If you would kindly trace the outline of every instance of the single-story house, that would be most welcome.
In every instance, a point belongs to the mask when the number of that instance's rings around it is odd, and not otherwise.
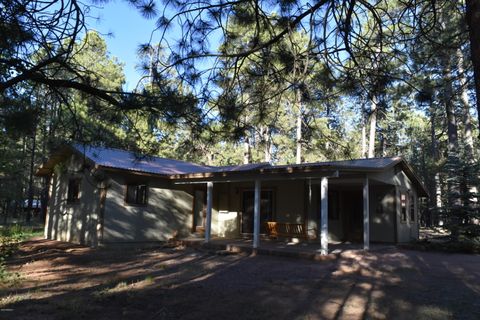
[[[164,158],[140,156],[124,150],[89,146],[74,145],[63,147],[52,155],[37,171],[37,175],[46,177],[50,183],[49,202],[45,231],[45,238],[76,242],[93,246],[124,242],[162,241],[194,235],[203,236],[207,242],[213,237],[236,238],[252,235],[254,248],[259,245],[261,235],[273,237],[289,237],[321,242],[322,253],[328,252],[328,241],[340,241],[363,242],[366,249],[370,242],[399,243],[418,239],[419,225],[418,198],[428,196],[425,187],[405,160],[400,157],[377,158],[284,165],[261,163],[232,166],[208,166]]]

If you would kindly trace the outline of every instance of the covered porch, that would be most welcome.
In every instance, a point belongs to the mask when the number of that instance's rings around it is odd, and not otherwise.
[[[368,174],[340,175],[339,171],[326,171],[313,175],[293,174],[287,179],[269,175],[250,180],[243,179],[211,179],[211,181],[194,181],[194,196],[192,233],[196,234],[197,238],[189,240],[218,244],[232,243],[236,247],[267,250],[299,251],[317,255],[325,255],[341,248],[369,250],[371,241],[371,227],[376,228],[372,220],[372,200],[375,208],[379,198],[382,203],[388,204],[389,209],[383,217],[373,217],[376,220],[386,220],[391,228],[385,242],[395,242],[394,230],[395,210],[395,186],[371,179]],[[384,201],[387,195],[389,195],[388,201]]]

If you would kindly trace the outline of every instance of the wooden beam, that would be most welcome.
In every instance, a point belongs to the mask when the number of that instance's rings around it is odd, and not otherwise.
[[[253,248],[258,248],[260,243],[260,213],[261,191],[261,181],[257,179],[258,180],[255,180],[254,203],[254,227],[253,244]]]
[[[220,175],[214,173],[196,174],[196,176],[187,178],[180,176],[170,176],[169,179],[173,180],[173,184],[200,184],[209,181],[222,183],[239,182],[249,182],[253,180],[268,181],[300,180],[310,179],[314,183],[323,177],[339,177],[339,170],[334,170],[324,171],[324,170],[316,173],[306,172],[290,173],[286,172],[280,173],[276,173],[242,172],[237,172]]]
[[[369,181],[367,176],[364,180],[363,189],[363,211],[364,219],[363,230],[364,250],[369,250],[370,240],[369,218]]]
[[[321,187],[321,224],[320,222],[321,228],[320,234],[321,248],[321,255],[328,255],[328,218],[328,178],[324,176],[321,180],[320,189]]]

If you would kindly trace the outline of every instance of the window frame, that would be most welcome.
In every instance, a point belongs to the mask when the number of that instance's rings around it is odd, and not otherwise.
[[[139,182],[129,182],[125,184],[124,200],[124,204],[127,206],[142,206],[140,207],[148,206],[148,192],[149,187],[147,183]],[[129,195],[129,189],[132,187],[136,188],[135,189],[135,197],[134,195],[135,200],[131,202]],[[139,202],[139,191],[138,193],[140,187],[144,187],[145,189],[144,193],[143,202]]]
[[[81,189],[81,180],[83,179],[76,177],[72,177],[68,179],[67,192],[67,203],[70,204],[74,204],[79,203],[80,199]],[[76,186],[76,190],[72,190],[72,186]]]
[[[406,192],[402,191],[400,193],[400,221],[403,223],[407,223],[408,216],[407,207],[408,209],[407,202],[408,197]]]
[[[415,209],[415,200],[414,195],[412,192],[409,197],[409,217],[411,222],[415,222],[416,218]]]

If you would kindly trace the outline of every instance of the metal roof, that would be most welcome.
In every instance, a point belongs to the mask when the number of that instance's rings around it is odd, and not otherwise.
[[[234,172],[249,171],[265,167],[265,166],[271,166],[267,163],[262,163],[238,165],[226,166],[211,166],[198,164],[184,161],[139,154],[129,151],[119,149],[102,147],[85,146],[78,144],[71,146],[79,153],[92,161],[97,165],[104,167],[155,174],[168,176],[200,173],[221,172]]]
[[[44,175],[51,171],[56,163],[63,160],[72,151],[90,160],[96,165],[107,168],[124,170],[163,176],[175,179],[194,179],[198,177],[235,175],[245,173],[255,174],[274,173],[287,173],[326,170],[369,171],[381,171],[399,164],[408,176],[427,193],[425,188],[418,177],[404,159],[400,157],[392,157],[346,160],[284,165],[272,165],[268,163],[258,163],[229,166],[211,166],[171,159],[137,154],[130,151],[103,147],[86,146],[78,144],[74,144],[63,149],[56,153],[37,171],[37,175]]]
[[[271,166],[272,169],[289,168],[316,167],[328,167],[358,169],[384,169],[400,162],[403,158],[397,156],[397,157],[370,158],[347,160],[318,162],[297,164]]]
[[[72,145],[78,152],[98,165],[104,167],[155,174],[162,175],[188,174],[195,173],[208,172],[215,169],[211,167],[183,161],[144,155],[134,153],[134,152],[123,150],[110,148],[76,145]]]
[[[365,169],[381,170],[403,161],[401,157],[375,158],[320,162],[296,164],[284,165],[272,165],[268,163],[257,163],[226,166],[211,166],[198,164],[184,161],[139,154],[130,151],[96,146],[86,146],[78,144],[69,146],[77,153],[92,161],[99,166],[110,168],[141,172],[168,176],[173,175],[184,175],[206,173],[223,173],[236,172],[275,171],[289,169],[322,168]],[[64,159],[57,154],[53,154],[50,160],[39,169],[39,173],[43,169],[52,168],[51,162],[57,162]],[[58,153],[65,155],[65,149]]]

